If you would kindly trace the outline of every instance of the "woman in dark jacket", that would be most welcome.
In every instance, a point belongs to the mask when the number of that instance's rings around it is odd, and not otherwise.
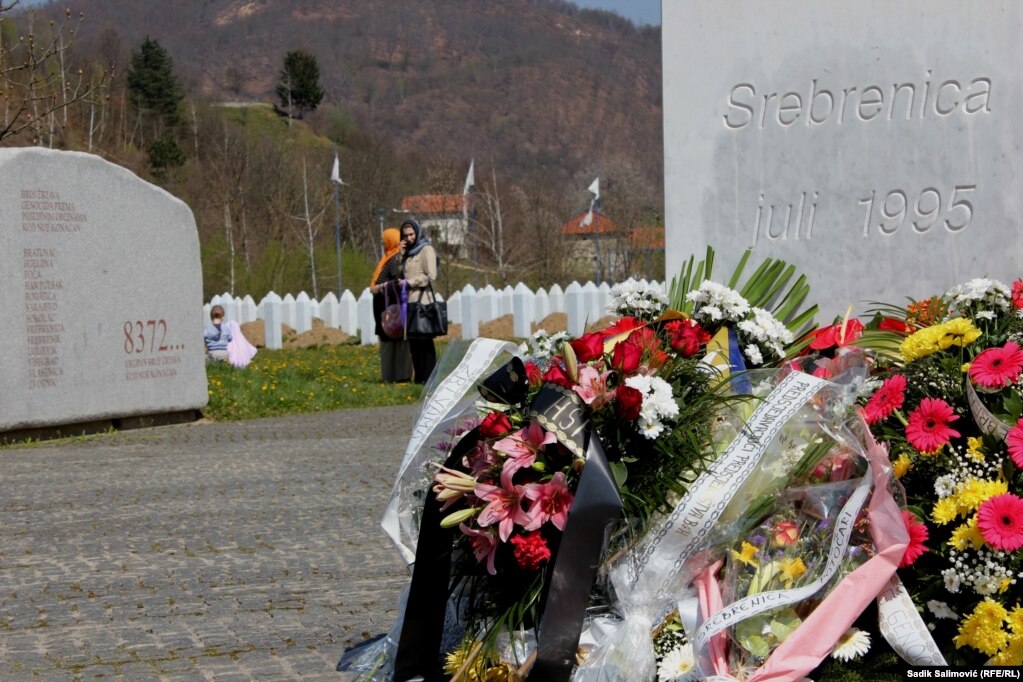
[[[383,382],[409,382],[412,376],[412,368],[409,342],[403,338],[393,339],[386,334],[381,325],[383,313],[387,303],[399,303],[402,256],[400,246],[400,234],[398,229],[390,228],[383,232],[384,255],[378,263],[370,283],[370,290],[373,295],[373,306],[375,322],[375,332],[379,339],[379,353],[381,369],[381,378]]]

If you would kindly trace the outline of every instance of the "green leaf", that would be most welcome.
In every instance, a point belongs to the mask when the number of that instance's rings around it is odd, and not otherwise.
[[[1006,413],[1010,416],[1013,423],[1021,417],[1021,413],[1023,413],[1023,401],[1020,396],[1016,391],[1010,391],[1008,395],[1003,399],[1003,406]]]
[[[624,462],[620,461],[609,462],[609,464],[612,474],[619,489],[623,487],[628,476],[628,470]]]

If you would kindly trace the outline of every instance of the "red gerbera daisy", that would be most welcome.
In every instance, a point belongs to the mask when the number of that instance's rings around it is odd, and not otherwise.
[[[949,442],[950,438],[960,436],[959,432],[951,428],[949,424],[959,418],[954,412],[951,406],[943,400],[932,398],[924,398],[919,405],[909,416],[906,431],[906,437],[912,446],[923,453],[932,453],[936,452]]]
[[[1015,426],[1011,428],[1007,436],[1006,441],[1008,452],[1010,456],[1018,468],[1023,469],[1023,419],[1020,419]]]
[[[926,525],[920,521],[913,513],[906,510],[902,510],[903,519],[909,535],[909,541],[899,564],[899,568],[904,568],[911,565],[924,553],[930,549],[923,544],[928,540],[929,533]]]
[[[976,356],[970,366],[969,373],[972,380],[978,385],[988,388],[1000,389],[1017,380],[1023,367],[1023,350],[1015,342],[1008,342],[1002,347],[996,347],[987,349]]]
[[[977,516],[977,524],[986,543],[992,547],[1003,551],[1012,552],[1023,546],[1023,499],[1011,493],[1004,493],[990,498],[981,504]]]
[[[904,397],[906,386],[906,380],[904,376],[896,374],[885,380],[882,385],[869,400],[863,409],[864,417],[869,425],[888,418],[895,410],[901,408],[904,402]]]
[[[1014,308],[1018,309],[1023,308],[1023,279],[1018,279],[1012,283],[1012,299]]]

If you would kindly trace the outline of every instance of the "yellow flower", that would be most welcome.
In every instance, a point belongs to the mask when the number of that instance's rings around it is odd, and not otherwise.
[[[981,462],[984,461],[984,454],[982,449],[983,445],[983,438],[979,437],[969,437],[967,440],[967,445],[968,449],[967,453],[970,458],[977,462]]]
[[[472,639],[466,638],[456,649],[445,656],[444,672],[449,675],[455,675],[462,667],[466,662],[472,653],[475,643]],[[469,667],[464,674],[464,679],[474,682],[482,682],[484,673],[484,664],[483,657],[477,655]]]
[[[912,462],[907,454],[901,454],[893,463],[893,471],[896,477],[900,478],[912,469]]]
[[[1019,666],[1023,665],[1023,636],[1015,635],[1010,637],[1008,645],[988,662],[992,665],[1009,666]]]
[[[969,547],[975,550],[984,546],[984,539],[977,525],[976,516],[969,519],[965,524],[961,525],[953,531],[950,542],[956,549],[963,550]]]
[[[1012,632],[1016,635],[1023,636],[1023,607],[1017,605],[1009,615],[1008,618],[1009,626]]]
[[[742,551],[740,552],[732,551],[733,559],[752,566],[755,566],[759,563],[754,558],[758,550],[756,546],[744,541],[742,544]]]
[[[999,593],[1005,593],[1011,585],[1013,581],[1009,578],[1004,578],[1000,583],[998,589]]]
[[[786,584],[786,588],[791,587],[791,583],[805,573],[807,568],[801,558],[783,559],[781,563],[781,575],[782,579]]]
[[[961,367],[960,369],[964,374],[969,372],[970,366],[971,368],[971,363],[964,363]]]
[[[987,597],[960,625],[958,635],[955,640],[956,647],[970,646],[992,657],[1007,646],[1009,642],[1009,634],[1002,629],[1002,623],[1008,618],[1008,613],[1002,605]]]
[[[936,524],[943,525],[949,523],[957,518],[958,514],[958,507],[955,496],[951,496],[938,500],[935,504],[931,514],[931,518]]]
[[[991,497],[1008,492],[1007,484],[1003,481],[988,481],[972,478],[962,485],[956,496],[958,502],[960,513],[966,513],[974,511],[985,501]]]
[[[942,337],[939,343],[943,348],[947,348],[952,345],[963,347],[971,343],[980,337],[982,333],[968,318],[954,318],[938,326],[942,329]]]

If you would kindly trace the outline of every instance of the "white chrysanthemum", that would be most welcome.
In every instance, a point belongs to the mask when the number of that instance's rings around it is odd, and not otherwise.
[[[671,385],[659,377],[649,377],[641,375],[636,375],[626,378],[625,385],[635,389],[642,394],[642,401],[638,426],[641,434],[648,439],[656,439],[664,430],[663,419],[678,416],[679,408],[672,395]]]
[[[630,278],[624,282],[614,285],[611,289],[611,294],[607,307],[608,311],[620,316],[635,316],[647,319],[652,319],[662,312],[668,303],[668,298],[660,287]]]
[[[763,363],[763,357],[758,345],[750,343],[746,345],[743,352],[753,365],[759,365]]]
[[[942,574],[946,590],[951,593],[958,593],[961,585],[961,579],[955,568],[949,568],[942,571]]]
[[[846,633],[841,636],[832,651],[831,656],[840,661],[847,662],[857,658],[861,657],[869,651],[871,643],[869,633],[855,628],[850,628]]]
[[[659,682],[670,682],[693,679],[696,672],[695,661],[692,645],[687,643],[672,650],[665,655],[658,667],[657,674]]]
[[[945,294],[946,298],[950,299],[956,308],[960,310],[970,307],[975,304],[982,306],[989,306],[996,309],[1007,310],[1011,307],[1011,290],[1006,285],[999,281],[985,278],[976,278],[952,288]],[[978,310],[984,310],[981,306]]]
[[[650,440],[654,440],[662,434],[664,430],[664,425],[658,421],[651,421],[641,417],[638,425],[641,435]]]
[[[957,619],[958,615],[947,605],[947,603],[935,600],[929,600],[927,603],[927,607],[935,618],[942,619]]]
[[[693,316],[698,320],[709,320],[714,321],[722,319],[738,322],[745,318],[750,309],[748,301],[733,289],[708,280],[702,283],[698,289],[690,292],[687,296],[687,300],[696,303],[697,308]]]
[[[954,493],[955,487],[955,476],[948,474],[940,477],[935,480],[934,487],[936,495],[940,498],[944,498]]]

